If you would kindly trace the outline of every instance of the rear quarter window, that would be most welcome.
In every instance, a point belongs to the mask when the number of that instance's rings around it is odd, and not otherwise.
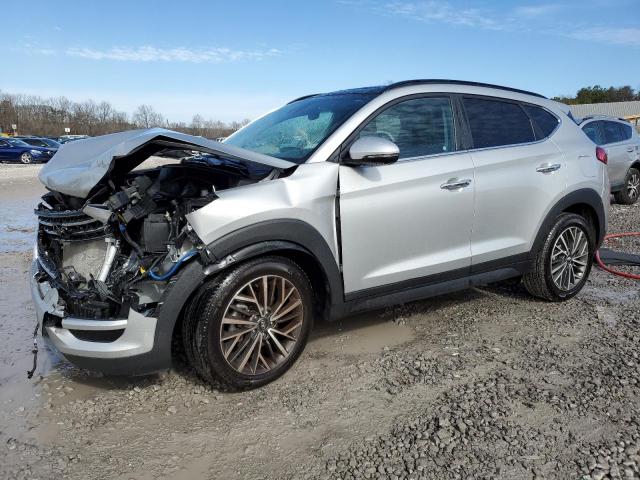
[[[533,121],[536,138],[538,140],[544,139],[550,136],[556,129],[559,123],[559,119],[551,113],[540,107],[529,105],[524,105],[523,107],[529,115]]]
[[[519,104],[498,100],[492,100],[481,98],[465,97],[463,101],[473,141],[474,148],[483,148],[521,144],[534,141],[535,137],[530,119]]]
[[[603,145],[605,142],[600,130],[599,125],[600,122],[590,122],[582,127],[583,132],[587,135],[588,138],[592,140],[595,144],[599,145]]]

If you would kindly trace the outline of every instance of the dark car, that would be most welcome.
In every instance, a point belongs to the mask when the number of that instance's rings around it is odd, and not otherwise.
[[[17,161],[24,164],[39,163],[44,163],[48,162],[58,149],[46,147],[42,147],[30,145],[22,140],[8,137],[0,138],[0,162],[10,162]]]
[[[61,144],[55,140],[48,138],[44,137],[26,136],[22,136],[20,137],[13,137],[21,140],[29,145],[49,148],[58,149]]]

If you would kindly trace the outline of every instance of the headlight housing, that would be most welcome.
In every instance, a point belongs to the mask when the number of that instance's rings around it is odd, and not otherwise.
[[[43,152],[39,150],[30,150],[30,153],[34,155],[41,155]]]

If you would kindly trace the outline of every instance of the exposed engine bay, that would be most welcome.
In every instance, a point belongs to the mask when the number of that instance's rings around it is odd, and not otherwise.
[[[194,155],[185,149],[189,156],[176,163],[143,170],[112,169],[91,190],[86,199],[50,190],[35,210],[39,222],[36,252],[40,268],[38,274],[58,290],[61,307],[68,316],[89,319],[123,318],[131,308],[145,315],[156,307],[169,280],[174,276],[183,264],[199,256],[206,264],[206,250],[184,216],[216,200],[218,191],[276,178],[282,171],[263,165],[253,165],[207,153]]]

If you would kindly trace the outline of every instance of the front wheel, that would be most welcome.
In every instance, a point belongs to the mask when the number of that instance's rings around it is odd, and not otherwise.
[[[531,295],[551,301],[563,301],[572,298],[583,288],[591,269],[595,250],[595,235],[591,226],[582,216],[570,213],[563,213],[556,220],[536,255],[532,270],[523,277],[525,287]]]
[[[233,389],[255,388],[275,380],[287,371],[301,354],[307,342],[313,320],[312,287],[303,270],[294,262],[284,257],[272,256],[252,260],[217,278],[214,284],[204,285],[196,308],[190,309],[191,319],[184,318],[187,331],[183,333],[187,355],[199,375],[212,384]]]
[[[627,205],[634,204],[638,199],[640,195],[640,172],[634,168],[630,168],[627,173],[623,187],[620,191],[615,193],[614,197],[617,203]]]
[[[33,160],[33,159],[30,153],[26,152],[25,152],[20,155],[20,162],[23,164],[31,164]]]

